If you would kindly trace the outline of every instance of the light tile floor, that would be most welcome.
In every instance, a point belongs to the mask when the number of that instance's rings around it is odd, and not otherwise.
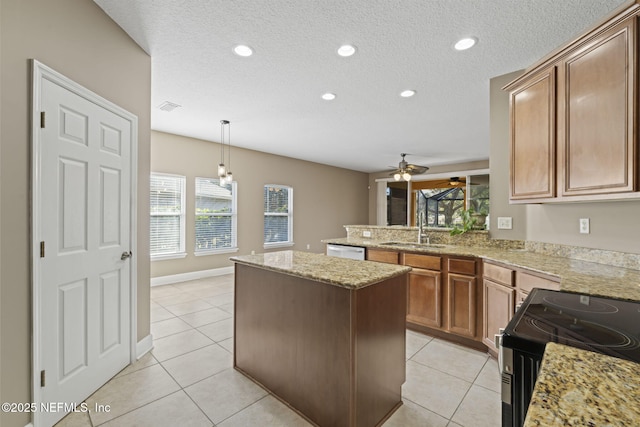
[[[232,369],[233,335],[233,275],[228,275],[151,288],[151,332],[154,338],[154,350],[129,366],[86,400],[90,409],[96,404],[111,405],[110,412],[72,413],[56,425],[61,427],[90,426],[218,426],[222,427],[273,426],[311,426],[306,421],[266,391]],[[383,426],[388,427],[494,427],[500,425],[500,385],[497,363],[485,354],[416,332],[407,331],[407,379],[402,389],[404,403]]]

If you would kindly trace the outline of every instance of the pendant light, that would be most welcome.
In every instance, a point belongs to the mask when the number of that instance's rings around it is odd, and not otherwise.
[[[228,146],[228,165],[230,168],[230,154],[231,150],[230,135],[230,122],[227,120],[220,120],[221,128],[221,136],[220,140],[221,154],[221,158],[220,162],[218,166],[218,176],[220,180],[220,184],[224,185],[232,182],[233,177],[232,173],[229,168],[226,167],[224,162],[225,160],[225,133]],[[226,132],[224,131],[226,126]]]
[[[228,153],[228,166],[226,176],[226,180],[227,184],[231,184],[233,180],[233,176],[231,170],[231,131],[230,122],[226,120],[227,127],[228,133],[227,131]]]

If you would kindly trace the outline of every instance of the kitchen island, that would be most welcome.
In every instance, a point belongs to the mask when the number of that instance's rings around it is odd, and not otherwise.
[[[407,275],[409,267],[346,259],[295,251],[283,251],[273,253],[232,257],[235,264],[234,349],[234,367],[264,387],[311,422],[320,426],[379,426],[402,404],[401,387],[405,380],[405,322],[407,306]]]

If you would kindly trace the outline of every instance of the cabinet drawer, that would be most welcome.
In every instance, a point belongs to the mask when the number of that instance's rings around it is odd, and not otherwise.
[[[432,270],[441,270],[441,256],[436,256],[419,254],[409,253],[402,253],[402,264],[408,266]]]
[[[476,275],[476,260],[470,259],[448,258],[447,263],[448,271],[453,273],[457,273],[471,275]]]
[[[560,286],[558,282],[550,279],[540,277],[530,274],[523,272],[518,271],[516,274],[516,283],[518,290],[524,293],[528,293],[534,288],[538,288],[554,290],[559,290]]]
[[[381,250],[371,249],[367,249],[367,260],[394,264],[398,264],[399,258],[399,252]]]
[[[499,283],[509,286],[514,286],[514,271],[510,269],[500,266],[484,262],[484,277]]]

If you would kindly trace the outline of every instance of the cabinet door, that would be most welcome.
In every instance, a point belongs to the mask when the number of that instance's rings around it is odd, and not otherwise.
[[[563,196],[635,191],[636,187],[636,157],[635,140],[636,114],[634,101],[636,97],[636,18],[635,16],[611,28],[570,54],[560,65],[558,80],[558,124],[559,162],[565,167],[561,179],[561,190]]]
[[[442,327],[442,286],[441,282],[442,272],[418,269],[414,268],[409,274],[409,288],[408,313],[407,320],[411,322],[426,326],[439,328]]]
[[[476,278],[473,276],[449,273],[447,277],[448,310],[447,311],[448,315],[447,330],[462,336],[472,337],[476,337]]]
[[[556,130],[555,66],[534,76],[512,91],[510,95],[511,146],[510,159],[510,198],[514,200],[544,198],[554,197],[556,189],[555,172]]]
[[[514,294],[515,292],[513,288],[501,285],[490,280],[484,279],[483,283],[484,291],[484,314],[483,343],[487,345],[490,349],[497,351],[494,342],[494,335],[499,333],[499,328],[505,328],[514,313]]]

